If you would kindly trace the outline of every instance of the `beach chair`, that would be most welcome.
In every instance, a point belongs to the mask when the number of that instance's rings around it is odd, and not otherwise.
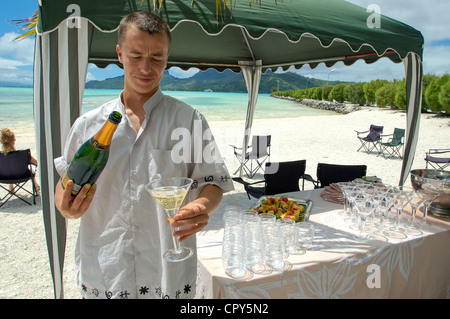
[[[256,135],[252,137],[252,144],[248,146],[248,149],[243,160],[242,155],[242,148],[237,147],[233,145],[229,145],[234,148],[233,149],[234,154],[238,160],[240,164],[239,168],[235,171],[233,175],[240,171],[242,167],[245,172],[250,179],[257,173],[259,169],[263,170],[263,165],[266,160],[270,160],[271,135],[263,136]]]
[[[333,183],[343,182],[347,182],[366,176],[367,166],[365,165],[342,165],[336,164],[318,163],[317,168],[317,180],[315,180],[309,175],[305,175],[305,180],[313,183],[315,188],[322,188],[329,185]]]
[[[379,155],[383,155],[385,159],[391,157],[398,156],[399,158],[403,158],[403,149],[404,143],[405,129],[395,128],[393,134],[381,135],[381,138],[379,142]],[[387,141],[383,143],[383,138],[389,137]]]
[[[0,186],[7,194],[0,198],[0,207],[2,207],[7,201],[13,197],[16,197],[29,205],[36,204],[35,197],[38,195],[34,180],[36,172],[35,166],[30,162],[31,158],[30,148],[26,150],[13,151],[6,154],[0,153]],[[23,195],[19,195],[19,190],[23,190],[28,194],[32,195],[32,202],[26,200]],[[31,180],[31,191],[24,187]],[[14,189],[10,190],[9,187],[12,183]],[[7,184],[6,187],[1,184]]]
[[[427,169],[429,164],[433,169],[438,170],[445,170],[450,164],[450,149],[429,149],[429,150],[426,154],[425,160],[426,162],[426,167]],[[443,154],[448,154],[445,158]],[[438,155],[440,156],[435,156]]]
[[[380,136],[383,132],[383,126],[379,126],[375,125],[371,124],[373,125],[370,125],[369,131],[354,131],[357,133],[357,137],[361,143],[361,145],[357,151],[359,151],[363,148],[367,153],[370,153],[374,149],[378,151],[377,146],[378,141],[380,141]]]
[[[233,178],[233,180],[243,184],[249,199],[252,197],[259,198],[264,195],[273,195],[283,193],[299,191],[300,190],[299,183],[300,179],[303,178],[306,166],[306,160],[301,160],[297,161],[294,161],[274,163],[269,162],[265,164],[264,180],[249,183],[244,181],[241,177]],[[264,186],[255,186],[255,185],[264,183]]]

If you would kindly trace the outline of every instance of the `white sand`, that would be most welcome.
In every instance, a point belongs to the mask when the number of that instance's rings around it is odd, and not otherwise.
[[[368,168],[367,175],[376,175],[388,184],[398,184],[402,164],[402,160],[397,158],[384,159],[383,157],[356,151],[360,145],[354,130],[362,131],[367,130],[371,124],[384,125],[384,134],[391,134],[395,127],[406,128],[406,113],[386,109],[368,108],[346,115],[320,116],[298,118],[254,120],[252,134],[272,134],[272,161],[282,161],[307,159],[306,172],[315,177],[317,162],[344,164],[366,164]],[[17,200],[12,200],[0,208],[0,298],[53,298],[53,289],[46,244],[40,199],[37,206],[29,206]],[[450,119],[423,114],[421,120],[419,139],[413,168],[425,168],[424,155],[429,148],[450,148]],[[209,123],[231,174],[237,169],[238,163],[229,144],[241,145],[245,120],[240,121],[218,121]],[[66,298],[81,298],[75,286],[74,261],[73,252],[77,234],[78,221],[69,221],[68,228],[67,248],[64,277]],[[13,127],[17,138],[17,148],[31,148],[36,155],[34,127]],[[232,201],[235,196],[246,197],[241,185],[236,184],[236,191],[224,197],[224,201]],[[256,178],[260,179],[263,175],[257,174]]]

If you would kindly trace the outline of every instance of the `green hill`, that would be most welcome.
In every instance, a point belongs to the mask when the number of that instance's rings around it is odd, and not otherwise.
[[[221,73],[212,69],[200,72],[189,78],[182,79],[171,76],[166,70],[160,84],[162,90],[171,91],[198,91],[211,90],[215,92],[223,92],[246,93],[247,91],[244,79],[242,73],[237,73],[227,70]],[[261,76],[260,93],[269,93],[273,90],[278,90],[282,91],[302,89],[314,87],[326,85],[326,81],[312,78],[309,79],[305,77],[292,72],[280,73],[274,73],[269,70]],[[90,81],[86,83],[86,88],[97,89],[123,89],[123,76],[111,78],[100,81]],[[330,81],[329,85],[334,85],[340,83],[339,81]]]

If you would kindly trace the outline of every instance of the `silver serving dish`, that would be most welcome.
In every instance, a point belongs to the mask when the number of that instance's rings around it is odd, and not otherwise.
[[[311,200],[302,199],[294,198],[287,197],[288,200],[296,203],[301,205],[305,207],[305,211],[303,220],[296,221],[299,222],[305,222],[309,221],[309,219],[311,212],[313,204],[313,201]],[[264,196],[260,197],[250,209],[256,209],[261,205],[262,201],[270,198],[281,197],[286,197],[284,196],[268,195],[270,196]]]
[[[417,190],[425,190],[423,191],[431,190],[439,192],[440,196],[436,198],[430,206],[429,213],[433,215],[447,219],[450,219],[450,171],[439,170],[429,169],[417,169],[411,171],[411,183],[413,188]]]

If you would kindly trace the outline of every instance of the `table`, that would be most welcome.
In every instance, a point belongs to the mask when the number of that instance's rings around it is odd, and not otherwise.
[[[423,229],[423,234],[418,237],[409,236],[405,238],[389,238],[385,240],[365,241],[357,240],[353,237],[358,231],[353,230],[340,212],[344,206],[325,201],[320,196],[322,189],[316,189],[302,192],[289,193],[284,195],[294,198],[310,199],[314,202],[310,220],[316,229],[314,247],[303,255],[290,255],[281,271],[269,268],[262,274],[247,272],[244,277],[237,279],[231,278],[225,274],[221,261],[223,226],[222,216],[227,204],[222,204],[216,212],[211,215],[209,225],[197,235],[198,260],[198,277],[197,298],[234,298],[238,299],[257,298],[403,298],[450,298],[450,223],[429,217],[430,225]],[[250,208],[256,201],[243,199],[231,205]]]

